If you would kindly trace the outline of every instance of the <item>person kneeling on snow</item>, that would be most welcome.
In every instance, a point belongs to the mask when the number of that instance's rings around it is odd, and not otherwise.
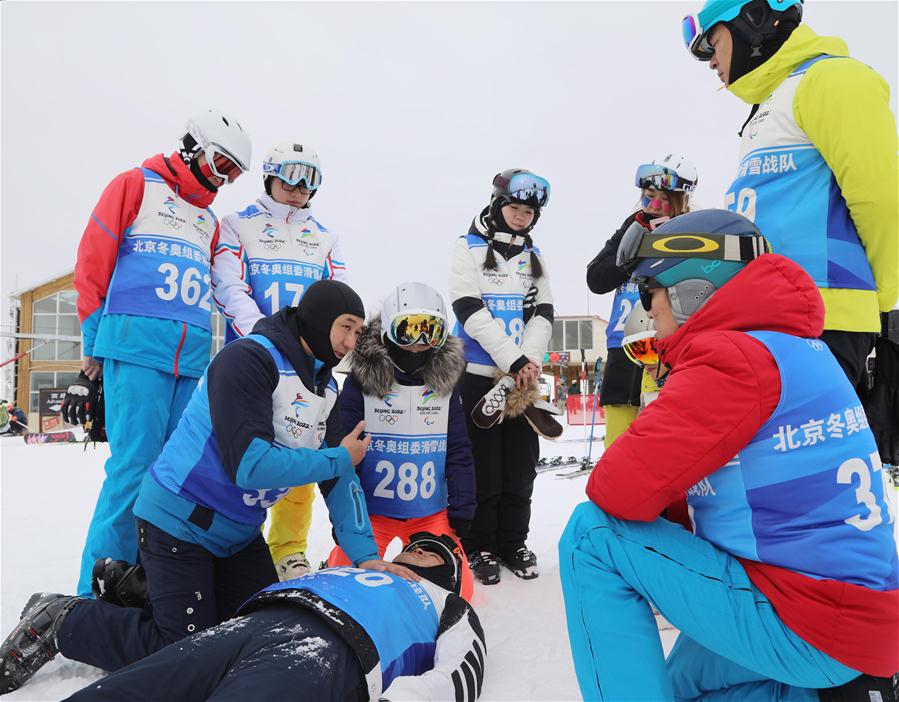
[[[483,684],[486,650],[484,634],[475,611],[459,596],[463,565],[457,545],[450,537],[424,533],[414,534],[394,562],[415,571],[423,580],[416,583],[382,572],[350,567],[330,568],[270,586],[253,596],[239,611],[239,617],[170,646],[79,691],[67,699],[73,702],[112,700],[214,700],[221,702],[308,700],[476,700]]]
[[[261,531],[268,509],[293,487],[317,481],[327,504],[337,538],[355,565],[414,578],[411,570],[379,560],[355,467],[365,454],[370,439],[359,439],[363,424],[344,437],[331,370],[353,348],[365,318],[362,301],[350,287],[337,281],[321,281],[311,286],[297,307],[287,307],[255,324],[253,333],[226,346],[209,365],[172,436],[145,477],[134,509],[141,562],[148,585],[148,607],[120,607],[105,601],[47,593],[35,594],[26,606],[21,622],[0,647],[0,691],[16,690],[56,653],[107,670],[116,670],[193,633],[228,619],[248,597],[279,579]],[[113,572],[122,563],[98,559],[93,574]],[[116,594],[120,583],[106,583]]]
[[[650,233],[636,224],[622,238],[618,258],[629,268],[655,324],[660,359],[672,369],[659,396],[603,455],[589,478],[586,502],[576,508],[560,540],[560,568],[570,641],[579,685],[585,700],[693,700],[697,699],[866,701],[894,699],[889,677],[899,669],[899,572],[892,513],[877,448],[856,393],[827,346],[820,341],[825,309],[811,276],[787,258],[769,253],[759,229],[740,215],[719,209],[680,215]],[[658,516],[686,491],[694,534]],[[666,662],[650,603],[681,632]]]
[[[345,428],[355,426],[364,419],[373,440],[358,469],[378,549],[381,556],[395,537],[405,540],[410,534],[422,531],[453,535],[456,540],[466,535],[476,509],[474,468],[464,412],[456,385],[466,366],[461,342],[449,334],[444,301],[438,292],[426,284],[413,282],[400,285],[385,300],[380,317],[364,328],[350,361],[352,370],[342,389],[339,405]],[[463,554],[462,596],[470,600],[473,590],[473,579]],[[349,561],[340,547],[334,547],[327,565],[349,565]]]

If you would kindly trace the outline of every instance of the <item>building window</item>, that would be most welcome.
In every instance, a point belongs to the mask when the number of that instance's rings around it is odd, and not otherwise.
[[[594,349],[593,338],[593,326],[594,320],[588,319],[578,320],[554,320],[553,329],[548,349],[550,351],[566,351],[589,350]]]
[[[29,412],[37,412],[39,408],[39,391],[43,388],[66,388],[79,377],[79,372],[59,371],[31,371],[30,376],[29,401]]]
[[[41,299],[34,302],[32,308],[32,333],[37,335],[44,334],[55,336],[80,336],[80,325],[76,308],[77,294],[73,291],[62,291]],[[62,341],[54,340],[44,343],[39,340],[34,340],[35,349],[31,355],[32,359],[38,361],[77,360],[81,358],[81,341]]]

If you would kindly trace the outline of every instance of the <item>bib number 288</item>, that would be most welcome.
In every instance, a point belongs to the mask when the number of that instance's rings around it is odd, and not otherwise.
[[[433,495],[436,489],[436,482],[435,465],[433,461],[424,462],[419,475],[419,468],[415,463],[409,462],[402,463],[398,469],[388,460],[380,460],[375,467],[375,472],[385,474],[374,490],[374,496],[386,499],[399,499],[403,501],[411,501],[417,498],[428,499]],[[393,485],[396,476],[396,483],[393,488],[388,486]]]

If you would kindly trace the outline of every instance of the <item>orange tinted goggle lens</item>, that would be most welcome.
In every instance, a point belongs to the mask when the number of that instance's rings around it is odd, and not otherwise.
[[[654,338],[647,338],[622,345],[623,350],[630,360],[640,365],[648,366],[657,365],[659,362],[659,357]]]
[[[232,182],[241,175],[242,171],[237,164],[224,154],[217,152],[213,158],[213,171],[220,177],[227,178],[228,182]]]

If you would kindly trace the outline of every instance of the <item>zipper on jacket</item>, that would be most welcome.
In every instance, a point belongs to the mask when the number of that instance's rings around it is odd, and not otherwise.
[[[178,369],[180,354],[182,350],[186,337],[187,327],[186,323],[182,322],[182,334],[175,354],[173,372],[174,376],[177,378],[179,374]]]

